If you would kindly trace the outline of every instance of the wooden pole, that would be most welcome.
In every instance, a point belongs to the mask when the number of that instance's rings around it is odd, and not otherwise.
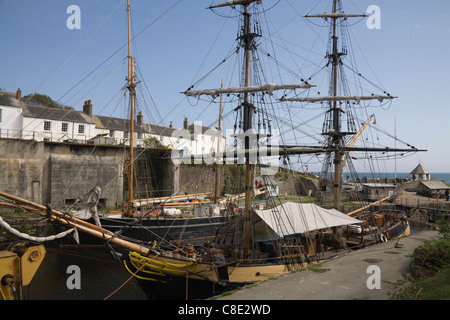
[[[353,211],[346,214],[350,216],[362,211],[366,209],[376,205],[385,201],[391,198],[390,196],[389,196],[382,199],[372,203],[368,205]]]
[[[80,231],[91,235],[97,238],[109,241],[112,243],[128,249],[134,251],[144,254],[149,254],[149,249],[140,245],[118,238],[114,234],[107,230],[85,221],[65,214],[62,212],[52,209],[50,219],[53,221],[66,226],[75,228]],[[2,191],[0,191],[0,196],[18,202],[34,207],[39,214],[46,216],[47,212],[47,207],[9,194]]]
[[[136,92],[135,93],[134,72],[134,59],[131,55],[131,34],[130,19],[131,21],[130,12],[130,0],[128,0],[127,3],[128,29],[128,89],[130,93],[130,117],[129,140],[129,162],[128,193],[128,205],[127,212],[129,216],[132,216],[133,210],[133,202],[134,163],[134,107]]]
[[[253,183],[252,182],[252,174],[253,166],[250,162],[249,156],[246,156],[245,163],[245,205],[244,212],[245,216],[244,227],[244,240],[243,255],[244,263],[248,263],[250,255],[251,235],[251,201],[252,195],[251,195]],[[245,46],[245,87],[249,87],[250,73],[250,57],[251,49],[250,22],[251,15],[248,12],[248,6],[246,3],[244,6],[244,34],[243,34]],[[249,96],[248,92],[244,92],[244,137],[245,141],[244,146],[246,150],[250,149],[250,139],[249,135],[252,128],[252,114],[253,110],[249,103]]]
[[[335,146],[334,165],[335,168],[334,173],[334,181],[333,185],[334,201],[334,208],[340,210],[340,192],[341,176],[340,172],[341,168],[341,155],[338,149],[340,142],[341,138],[340,133],[340,112],[337,107],[337,103],[336,99],[333,103],[332,113],[333,117],[333,127],[334,131],[333,136],[333,145]],[[339,58],[338,51],[336,31],[336,17],[333,20],[333,96],[337,96],[337,74],[338,62]],[[337,9],[337,5],[336,0],[334,0],[333,7],[333,13],[336,13]]]
[[[221,93],[220,98],[219,114],[218,125],[218,129],[217,127],[218,133],[217,150],[217,154],[220,154],[219,148],[220,150],[221,134],[221,128],[222,108],[222,95]],[[218,200],[219,172],[219,166],[218,159],[216,163],[215,180],[215,187],[214,202],[216,205]],[[223,78],[221,81],[221,88],[223,88]]]

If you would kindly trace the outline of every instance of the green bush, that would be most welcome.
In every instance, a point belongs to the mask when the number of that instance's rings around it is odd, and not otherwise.
[[[438,239],[433,239],[426,241],[420,246],[415,249],[413,253],[413,256],[415,260],[415,263],[433,271],[437,271],[441,269],[450,267],[450,238],[445,237]]]
[[[414,259],[411,268],[412,276],[408,276],[403,284],[390,294],[391,299],[406,300],[446,300],[450,299],[450,229],[448,221],[441,219],[439,225],[440,238],[425,241],[413,251],[412,256]]]
[[[450,267],[450,230],[449,223],[442,217],[438,217],[439,225],[439,231],[441,238],[437,239],[433,239],[426,241],[420,246],[415,249],[412,255],[414,259],[415,264],[426,268],[433,272]]]

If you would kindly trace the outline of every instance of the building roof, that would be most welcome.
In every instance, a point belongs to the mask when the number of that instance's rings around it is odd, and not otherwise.
[[[169,127],[162,126],[151,124],[142,124],[147,127],[148,132],[152,134],[162,136],[166,136],[171,137],[174,131],[178,129]]]
[[[94,121],[89,116],[84,113],[80,111],[71,110],[54,108],[45,107],[32,105],[22,104],[22,113],[23,117],[35,118],[40,119],[45,119],[59,121],[64,121],[80,123],[93,123]]]
[[[95,122],[96,128],[110,130],[115,130],[120,131],[129,132],[129,124],[130,124],[128,119],[124,119],[104,116],[98,116],[94,115],[93,118]],[[140,133],[150,133],[144,125],[142,126],[138,125],[135,120],[134,129],[134,131]]]
[[[409,174],[429,174],[430,172],[424,168],[425,167],[421,164],[420,164]]]
[[[89,116],[82,112],[73,110],[53,108],[46,107],[34,105],[26,104],[18,100],[15,93],[0,91],[0,105],[3,106],[21,108],[23,117],[53,120],[74,122],[81,123],[93,123],[93,120]]]
[[[0,92],[0,106],[6,106],[19,107],[21,106],[21,102],[18,102],[20,101],[16,99],[16,93],[1,91]]]
[[[129,119],[124,119],[104,116],[94,115],[90,117],[85,113],[81,111],[53,108],[26,104],[19,101],[16,96],[16,93],[0,91],[0,106],[4,106],[22,108],[22,113],[23,117],[60,121],[64,121],[80,123],[95,124],[96,128],[108,130],[129,131]],[[171,137],[176,128],[167,127],[151,124],[146,124],[138,125],[135,121],[134,131],[140,133],[147,133],[162,136],[166,136]],[[206,131],[204,126],[202,131]]]
[[[450,189],[450,187],[442,181],[438,180],[430,180],[426,181],[421,181],[422,184],[427,188],[431,190],[435,190]]]

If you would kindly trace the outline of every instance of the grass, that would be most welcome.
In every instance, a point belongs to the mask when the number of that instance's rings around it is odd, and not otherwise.
[[[329,270],[322,267],[322,266],[324,262],[320,262],[322,263],[313,264],[308,266],[308,270],[318,273],[323,273]]]
[[[430,276],[418,279],[410,276],[405,278],[405,280],[398,283],[395,290],[389,294],[390,298],[393,300],[450,300],[450,269],[446,268],[439,271]]]
[[[421,285],[422,291],[419,293],[422,300],[450,300],[450,269],[449,268],[438,271],[435,275],[429,278],[424,279]]]
[[[403,282],[398,284],[393,291],[389,295],[392,300],[450,300],[450,229],[448,221],[442,219],[439,224],[439,228],[441,237],[437,239],[433,239],[426,241],[420,246],[415,249],[412,255],[413,259],[413,263],[411,267],[411,275],[407,276]]]

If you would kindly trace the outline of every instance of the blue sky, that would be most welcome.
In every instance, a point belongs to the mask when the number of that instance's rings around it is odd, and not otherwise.
[[[45,94],[80,111],[85,100],[91,99],[94,105],[94,113],[109,116],[126,117],[126,104],[120,99],[125,82],[126,68],[126,0],[73,0],[69,1],[33,0],[0,0],[0,29],[2,33],[2,48],[0,52],[0,88],[15,92],[20,86],[24,95],[34,92]],[[399,98],[385,108],[375,109],[377,124],[387,131],[394,132],[394,123],[399,138],[419,148],[429,150],[397,161],[397,171],[409,172],[420,162],[432,172],[448,172],[450,156],[450,109],[448,103],[450,60],[450,2],[446,0],[358,0],[344,1],[345,12],[364,13],[369,5],[378,5],[381,11],[381,29],[369,30],[364,21],[352,26],[352,34],[357,42],[352,42],[360,70],[369,78]],[[233,45],[236,37],[236,20],[225,18],[205,9],[213,0],[172,0],[162,1],[132,0],[133,35],[141,32],[133,43],[133,54],[136,58],[141,77],[140,89],[149,104],[140,106],[144,116],[144,121],[168,126],[171,120],[176,127],[181,127],[185,115],[191,121],[200,120],[207,126],[217,118],[218,110],[190,104],[180,93],[219,62]],[[280,43],[279,36],[287,40],[286,44],[296,55],[280,53],[279,58],[286,58],[288,65],[304,67],[304,73],[308,73],[308,63],[303,63],[302,59],[319,61],[325,54],[326,44],[317,38],[317,32],[326,37],[326,32],[302,19],[298,15],[322,13],[331,1],[303,0],[265,0],[264,7],[268,10],[265,17],[267,26],[272,29],[275,42]],[[81,8],[81,29],[67,29],[66,22],[70,15],[65,12],[71,4]],[[386,171],[394,171],[394,161],[389,161],[382,168]],[[220,86],[219,77],[204,84],[210,87]],[[219,12],[226,15],[230,11],[226,9]]]

